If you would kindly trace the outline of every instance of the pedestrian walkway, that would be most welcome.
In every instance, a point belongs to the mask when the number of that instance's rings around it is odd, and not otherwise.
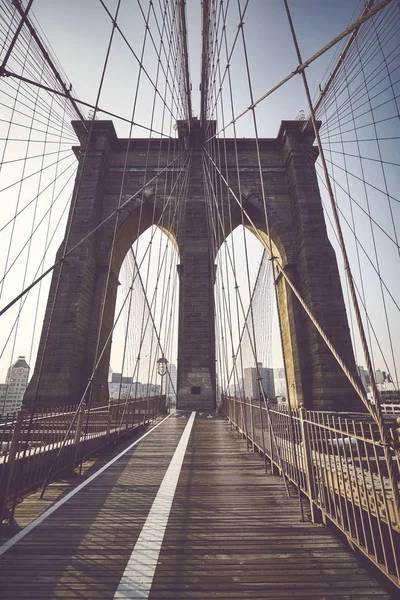
[[[49,599],[192,599],[223,599],[250,598],[255,599],[304,598],[348,600],[386,599],[390,598],[337,537],[324,526],[301,521],[298,498],[288,499],[282,479],[265,474],[262,461],[259,456],[246,451],[246,444],[237,437],[225,420],[206,414],[175,413],[171,415],[126,451],[80,485],[77,492],[64,497],[60,506],[50,514],[44,513],[37,524],[2,546],[0,560],[0,598],[10,600],[26,598]]]

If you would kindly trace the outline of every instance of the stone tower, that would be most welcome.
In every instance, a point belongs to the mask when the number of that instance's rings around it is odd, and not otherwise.
[[[92,401],[99,405],[107,402],[107,380],[111,343],[106,343],[113,325],[119,271],[124,257],[138,236],[149,227],[160,212],[160,182],[157,194],[152,187],[143,187],[143,173],[147,172],[149,179],[171,160],[170,139],[118,139],[111,121],[93,121],[93,134],[89,140],[81,121],[73,124],[81,145],[75,149],[79,162],[74,198],[69,220],[69,248],[85,238],[65,262],[54,270],[35,371],[24,401],[29,405],[36,399],[36,405],[69,404],[80,400],[93,370],[96,344],[104,350],[92,383]],[[302,121],[283,121],[277,138],[259,140],[261,168],[269,219],[269,230],[273,252],[304,298],[351,370],[356,374],[354,358],[335,254],[328,239],[314,165],[309,156],[317,157],[312,133]],[[186,156],[185,169],[190,171],[184,206],[177,220],[163,225],[180,253],[179,273],[180,285],[179,308],[177,408],[210,410],[215,407],[215,367],[214,288],[216,249],[212,243],[208,225],[203,176],[203,132],[199,121],[194,119],[190,133],[184,123],[178,123],[178,135]],[[347,379],[282,277],[277,272],[276,285],[285,363],[293,405],[303,403],[310,408],[346,410],[359,408],[359,403]],[[229,214],[219,244],[242,222],[238,201],[244,207],[249,218],[244,225],[266,239],[267,233],[256,143],[253,139],[228,140],[213,138],[213,147],[226,155],[226,161],[221,169],[223,177],[230,182],[230,190],[217,200],[221,214]],[[113,222],[109,221],[92,235],[85,237],[117,208],[122,178],[124,176],[124,195],[143,188],[142,193],[120,212],[114,250],[111,257]],[[105,307],[103,325],[100,332],[101,306]],[[214,131],[215,124],[209,122],[207,136]],[[157,180],[162,182],[168,176],[165,171]],[[63,244],[57,255],[62,256]]]

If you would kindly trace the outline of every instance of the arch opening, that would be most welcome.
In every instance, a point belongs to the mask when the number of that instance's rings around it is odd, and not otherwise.
[[[179,262],[176,240],[165,228],[153,225],[140,235],[135,242],[128,250],[120,268],[115,304],[113,337],[110,358],[108,385],[111,402],[134,398],[165,394],[171,405],[176,405],[176,394],[179,285],[177,266]],[[160,358],[168,360],[165,374],[160,374],[157,363]]]
[[[262,380],[263,389],[268,397],[282,403],[287,399],[286,382],[278,314],[273,281],[272,264],[264,246],[269,248],[269,240],[262,231],[255,232],[253,227],[238,225],[221,245],[216,258],[215,303],[216,307],[216,343],[217,387],[219,394],[223,393],[242,397],[259,398],[258,373]],[[272,250],[278,252],[275,243]],[[264,245],[259,240],[263,236]]]

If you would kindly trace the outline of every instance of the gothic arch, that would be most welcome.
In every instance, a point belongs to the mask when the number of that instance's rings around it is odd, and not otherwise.
[[[117,139],[112,123],[108,121],[97,121],[91,145],[87,150],[85,160],[80,163],[75,184],[76,206],[74,213],[70,213],[71,228],[69,242],[69,248],[86,237],[62,266],[58,265],[54,270],[34,374],[25,395],[24,403],[30,405],[36,396],[36,405],[72,404],[80,400],[93,371],[97,346],[105,348],[92,384],[92,395],[96,404],[101,405],[108,402],[108,387],[107,383],[111,345],[110,333],[113,327],[120,268],[129,249],[141,235],[154,224],[158,223],[177,249],[178,245],[174,232],[167,227],[162,219],[162,198],[157,201],[155,187],[145,187],[135,198],[131,196],[143,187],[143,164],[147,164],[145,154],[149,140],[136,140],[136,146],[130,156],[131,161],[140,165],[126,172],[124,183],[124,195],[120,198],[124,153],[127,141]],[[83,146],[87,142],[81,122],[74,122],[74,126]],[[121,205],[127,204],[118,214],[118,225],[114,242],[115,216],[106,220]],[[105,220],[105,224],[92,235],[87,235]],[[56,255],[61,258],[65,240]],[[57,292],[57,298],[53,312],[53,299]],[[159,149],[161,143],[157,140],[155,146]],[[63,273],[57,285],[61,267]],[[43,369],[39,365],[43,359]],[[102,308],[104,298],[104,315]]]
[[[298,304],[284,280],[278,275],[279,271],[276,267],[273,274],[276,279],[276,297],[280,332],[281,336],[284,362],[288,385],[291,392],[291,398],[295,405],[299,405],[305,401],[303,389],[302,375],[304,368],[300,354],[299,339],[299,331],[304,325],[304,319],[299,310]],[[293,261],[293,244],[290,234],[292,230],[291,222],[284,223],[283,219],[276,212],[268,207],[269,227],[269,235],[268,235],[263,204],[257,195],[246,189],[246,194],[242,194],[243,207],[248,218],[244,225],[265,248],[269,257],[271,248],[273,254],[278,260],[280,265],[286,269]],[[231,234],[243,223],[236,218],[233,222]]]
[[[125,192],[143,190],[121,212],[106,303],[107,307],[101,341],[103,346],[113,323],[118,274],[124,256],[136,238],[161,216],[162,206],[150,189],[141,190],[147,174],[162,189],[169,174],[161,171],[159,165],[171,163],[169,139],[118,139],[111,121],[94,121],[94,133],[88,148],[84,126],[79,121],[73,124],[81,143],[77,156],[85,148],[85,160],[80,162],[78,171],[79,185],[75,213],[70,215],[71,228],[70,245],[86,239],[64,264],[54,312],[52,308],[60,266],[54,271],[34,375],[24,401],[29,403],[34,395],[39,365],[44,358],[38,405],[65,404],[78,402],[91,375],[99,329],[102,293],[107,276],[114,225],[112,218],[97,231],[97,226],[118,207],[122,179]],[[309,162],[313,142],[301,121],[283,121],[277,139],[260,139],[256,150],[254,140],[218,140],[227,156],[226,171],[233,173],[229,181],[236,180],[237,164],[244,165],[240,170],[240,188],[232,191],[241,200],[250,220],[243,225],[266,236],[261,184],[257,184],[261,167],[264,192],[268,206],[270,233],[274,253],[350,369],[355,373],[355,364],[335,254],[327,235],[316,174]],[[174,229],[167,232],[180,254],[179,276],[180,280],[178,352],[178,409],[212,409],[215,405],[214,269],[202,176],[201,123],[195,119],[191,138],[186,141],[191,151],[185,201]],[[275,272],[277,295],[285,362],[294,404],[321,409],[345,410],[359,408],[352,388],[281,274]],[[108,347],[94,381],[96,403],[105,401],[109,354]],[[238,203],[232,198],[229,214],[225,220],[233,229],[243,221]],[[127,147],[129,151],[128,164],[125,160]]]
[[[307,189],[303,192],[298,182],[293,187],[290,180],[290,170],[286,168],[285,177],[286,181],[281,193],[266,195],[269,224],[269,239],[260,187],[251,187],[251,181],[247,187],[242,187],[241,199],[245,213],[248,217],[243,225],[258,238],[263,238],[264,245],[269,255],[271,240],[272,253],[296,287],[351,369],[355,372],[355,364],[335,254],[327,236],[317,184],[315,178],[312,187],[307,181]],[[275,287],[284,361],[290,395],[293,406],[304,404],[308,408],[345,410],[360,408],[358,401],[343,373],[284,278],[279,269],[275,267]],[[242,221],[236,200],[232,200],[230,234]],[[268,190],[268,178],[263,184]]]

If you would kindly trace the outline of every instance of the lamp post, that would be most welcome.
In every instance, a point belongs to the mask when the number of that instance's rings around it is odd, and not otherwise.
[[[163,379],[166,374],[168,370],[168,366],[167,368],[168,363],[167,359],[163,356],[157,360],[157,371],[161,378],[161,395],[160,393],[161,397],[163,393]],[[169,413],[169,405],[167,409]]]
[[[157,371],[161,378],[161,394],[162,396],[163,380],[163,379],[166,374],[168,370],[168,360],[163,356],[157,360]]]

